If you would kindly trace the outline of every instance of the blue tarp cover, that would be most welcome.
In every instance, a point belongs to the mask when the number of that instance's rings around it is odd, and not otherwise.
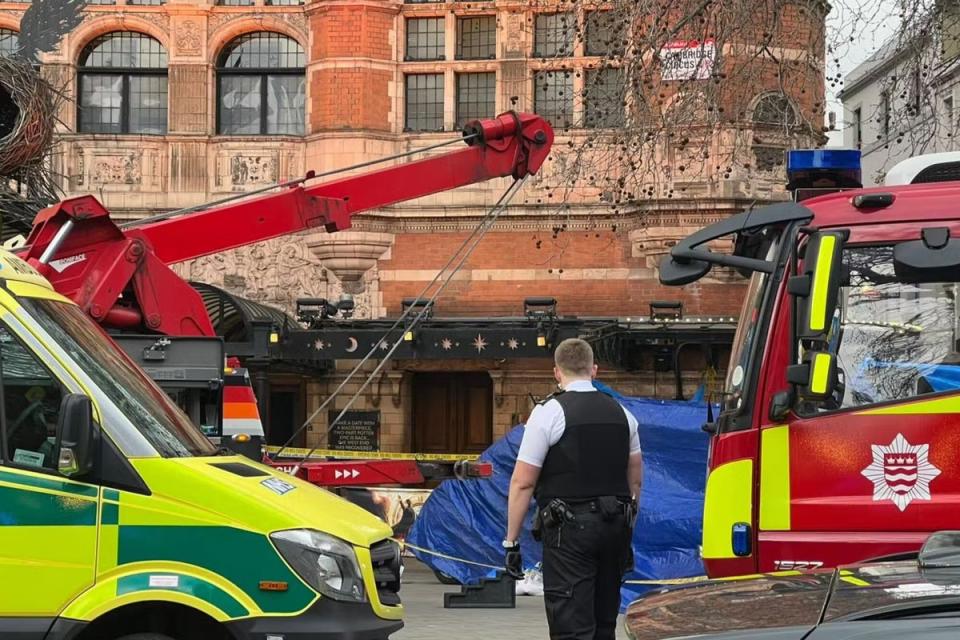
[[[702,575],[703,569],[699,556],[708,443],[708,436],[700,429],[706,418],[706,406],[700,397],[690,402],[668,401],[624,397],[597,382],[599,389],[616,397],[639,420],[644,466],[640,513],[634,535],[635,569],[626,580],[659,579]],[[493,475],[491,479],[443,482],[426,501],[407,539],[412,544],[451,556],[502,567],[503,553],[501,542],[505,534],[508,488],[523,433],[523,426],[518,426],[484,452],[481,458],[492,463]],[[491,574],[490,570],[417,552],[418,558],[432,568],[454,577],[463,583],[473,583]],[[530,534],[533,506],[520,541],[526,569],[542,562],[542,548]],[[622,607],[633,600],[646,587],[626,584],[622,592]]]

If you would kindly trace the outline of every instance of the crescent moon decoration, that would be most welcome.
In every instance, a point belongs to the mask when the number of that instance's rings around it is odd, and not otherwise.
[[[353,337],[348,337],[348,342],[349,346],[345,350],[346,352],[351,353],[355,352],[358,347],[358,341]]]

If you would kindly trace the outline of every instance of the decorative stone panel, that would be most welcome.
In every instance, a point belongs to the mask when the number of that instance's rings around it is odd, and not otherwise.
[[[166,146],[161,143],[138,143],[125,141],[111,145],[104,144],[94,145],[78,142],[70,145],[72,181],[78,191],[114,191],[159,192],[165,189]]]
[[[237,142],[224,144],[216,151],[213,192],[242,192],[256,189],[292,179],[303,175],[302,147],[294,143],[270,143]]]

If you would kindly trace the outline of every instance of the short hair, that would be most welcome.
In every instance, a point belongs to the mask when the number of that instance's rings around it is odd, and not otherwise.
[[[557,367],[566,374],[580,376],[593,376],[594,355],[590,344],[580,338],[571,338],[562,341],[557,347],[554,354],[554,360]]]

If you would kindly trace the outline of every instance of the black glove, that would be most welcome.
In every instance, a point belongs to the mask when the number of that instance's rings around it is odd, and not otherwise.
[[[515,543],[512,547],[505,547],[505,569],[507,574],[517,580],[522,580],[524,576],[520,547],[519,543]]]

